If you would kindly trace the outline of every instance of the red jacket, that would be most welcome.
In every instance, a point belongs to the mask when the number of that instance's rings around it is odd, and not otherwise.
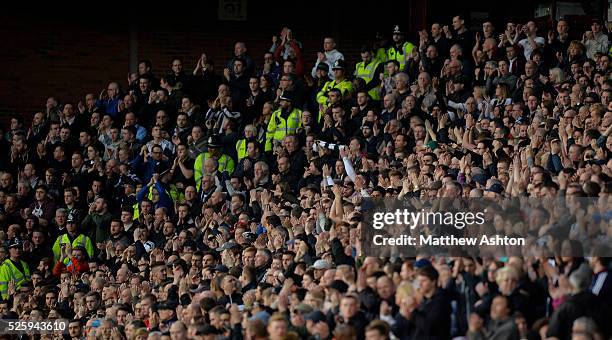
[[[302,54],[301,50],[295,40],[290,40],[289,44],[293,49],[295,53],[296,60],[295,61],[295,73],[298,78],[301,78],[304,74],[304,63]],[[280,44],[282,45],[278,46],[274,53],[274,58],[281,66],[281,75],[282,73],[282,65],[284,61],[281,56],[282,53],[285,49],[285,44]]]
[[[80,274],[89,271],[88,263],[82,260],[77,260],[76,258],[72,257],[67,265],[61,261],[57,261],[53,270],[53,274],[57,277],[61,277],[61,273],[66,272]]]

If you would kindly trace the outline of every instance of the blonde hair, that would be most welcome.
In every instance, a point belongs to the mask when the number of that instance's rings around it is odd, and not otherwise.
[[[396,292],[396,298],[400,301],[404,298],[409,297],[414,295],[414,290],[413,285],[409,282],[404,281],[398,285]]]
[[[506,100],[504,99],[510,98],[510,93],[508,85],[505,83],[499,83],[498,82],[497,87],[499,87],[502,93],[502,100]]]
[[[565,79],[563,70],[559,68],[551,68],[549,72],[551,76],[551,80],[554,84],[558,84],[562,83]]]
[[[268,321],[268,325],[270,325],[274,322],[277,321],[281,321],[288,325],[288,321],[287,320],[283,314],[279,312],[276,312],[270,317]]]
[[[473,90],[473,92],[475,99],[479,99],[484,97],[484,95],[486,92],[486,90],[484,86],[475,86]]]
[[[348,283],[354,283],[355,281],[355,275],[354,271],[352,267],[348,265],[339,265],[336,269],[341,275],[343,280]]]
[[[577,49],[581,52],[578,54],[584,54],[585,50],[585,46],[580,41],[576,40],[572,40],[569,45],[567,50],[567,54],[569,55],[569,51],[573,48]]]
[[[513,279],[518,282],[519,276],[518,272],[514,267],[510,266],[506,266],[501,268],[496,271],[496,281],[498,284],[506,279]]]

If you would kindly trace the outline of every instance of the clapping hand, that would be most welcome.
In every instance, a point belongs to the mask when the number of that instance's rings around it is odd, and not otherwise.
[[[338,184],[334,184],[332,187],[332,190],[335,196],[337,197],[341,197],[342,188]]]

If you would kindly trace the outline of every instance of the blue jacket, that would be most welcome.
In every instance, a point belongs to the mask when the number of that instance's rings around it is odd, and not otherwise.
[[[135,135],[137,141],[142,142],[144,142],[148,134],[148,132],[146,128],[138,124],[135,125],[137,131],[136,136]]]
[[[154,208],[156,209],[162,207],[166,208],[169,214],[171,214],[173,210],[173,201],[172,199],[164,187],[159,181],[153,185],[157,191],[159,195],[158,197],[159,199],[157,203],[154,203]],[[139,203],[147,196],[148,198],[150,191],[151,187],[148,185],[143,187],[138,193],[136,197]]]
[[[155,161],[150,157],[148,157],[147,162],[144,162],[143,156],[139,154],[131,163],[132,171],[136,174],[143,179],[143,183],[148,183],[152,177],[155,172],[155,166],[161,162],[159,161]]]
[[[97,100],[99,101],[96,102],[96,106],[101,109],[106,113],[110,115],[113,119],[117,117],[117,115],[119,112],[119,104],[122,100],[118,97],[114,99]]]

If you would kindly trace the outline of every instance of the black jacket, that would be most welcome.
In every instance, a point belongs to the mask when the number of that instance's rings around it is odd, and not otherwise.
[[[425,299],[417,309],[413,311],[410,320],[406,320],[399,312],[396,317],[396,323],[393,328],[394,334],[401,339],[420,339],[441,340],[450,339],[451,321],[451,316],[452,310],[450,300],[442,289],[438,289],[431,298]]]
[[[584,291],[571,296],[560,306],[554,312],[550,320],[548,329],[546,333],[547,337],[556,337],[562,340],[567,340],[571,339],[571,331],[573,323],[577,318],[584,316],[591,318],[596,322],[605,339],[608,339],[610,334],[609,309],[602,300],[590,292]]]
[[[331,330],[335,329],[338,324],[342,323],[350,325],[355,331],[358,340],[365,340],[365,329],[369,322],[366,317],[364,313],[360,311],[348,320],[345,320],[339,315],[337,310],[333,311],[330,310],[327,315],[327,322]]]

